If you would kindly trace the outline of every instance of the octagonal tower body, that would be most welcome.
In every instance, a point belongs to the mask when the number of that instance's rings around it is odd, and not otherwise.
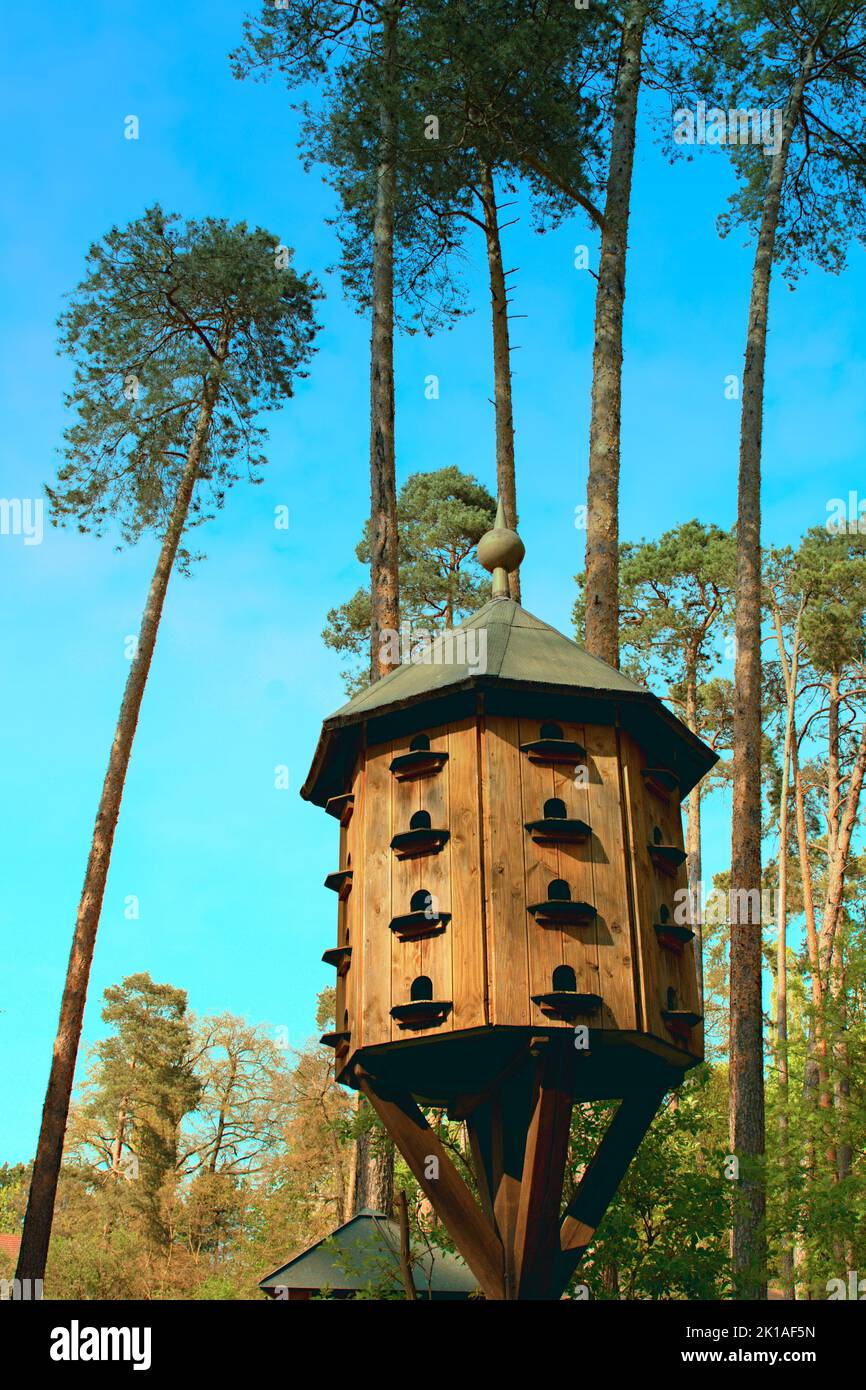
[[[578,1075],[583,1097],[616,1095],[662,1064],[679,1073],[703,1059],[702,1010],[696,953],[687,913],[687,883],[680,802],[717,757],[650,693],[508,599],[500,596],[425,652],[364,691],[326,721],[303,795],[340,819],[339,861],[326,883],[338,894],[337,942],[324,956],[337,970],[336,1056],[338,1077],[351,1085],[356,1064],[404,1086],[429,1103],[453,1106],[460,1096],[483,1090],[530,1036],[586,1025],[589,1044]]]

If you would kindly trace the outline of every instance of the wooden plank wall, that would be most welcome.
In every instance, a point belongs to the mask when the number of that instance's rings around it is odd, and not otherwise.
[[[525,832],[523,827],[518,719],[495,716],[486,719],[483,740],[484,772],[484,815],[486,886],[486,906],[491,1024],[529,1025],[530,1020],[528,938],[526,926],[526,888],[523,843]]]
[[[578,991],[602,996],[602,1012],[582,1020],[592,1026],[629,1031],[642,1028],[670,1044],[672,1039],[661,1017],[669,985],[676,988],[680,1007],[701,1012],[691,950],[677,956],[660,948],[653,926],[662,901],[675,913],[674,893],[688,884],[685,869],[668,879],[652,866],[647,847],[657,823],[667,843],[683,844],[677,800],[666,806],[644,786],[640,773],[647,760],[634,739],[609,727],[562,724],[563,734],[587,748],[585,776],[532,764],[519,746],[540,736],[540,721],[494,716],[429,730],[431,747],[450,754],[440,774],[402,784],[389,772],[392,758],[409,750],[410,737],[368,749],[355,775],[355,815],[341,835],[341,867],[351,854],[355,878],[348,902],[339,907],[339,943],[354,946],[346,981],[338,981],[338,1009],[348,1013],[353,1048],[496,1023],[511,1026],[551,1024],[529,997],[551,990],[553,969],[564,964],[574,968]],[[599,917],[591,928],[540,928],[527,910],[528,904],[547,899],[552,879],[568,881],[573,899],[594,903]],[[391,1006],[409,1001],[412,981],[420,975],[430,976],[434,997],[454,1002],[448,1020],[432,1029],[404,1030],[390,1018]],[[452,919],[443,934],[416,942],[401,942],[389,928],[392,916],[410,912],[412,895],[423,887]],[[568,817],[587,821],[593,832],[585,845],[538,846],[523,826],[542,817],[545,800],[564,800]],[[441,853],[400,862],[389,843],[420,808],[429,811],[433,827],[450,829],[450,840]],[[699,1055],[701,1029],[692,1031],[692,1051]],[[617,760],[617,737],[622,754],[622,781]]]
[[[388,928],[391,917],[391,886],[393,853],[389,845],[393,832],[392,803],[393,777],[390,771],[392,753],[390,743],[367,749],[365,773],[364,858],[356,871],[359,875],[353,890],[360,898],[363,921],[361,926],[362,948],[361,996],[362,1000],[362,1046],[370,1046],[389,1041],[391,1034],[391,933]]]
[[[479,734],[475,718],[471,718],[450,726],[448,733],[449,764],[449,821],[451,840],[446,850],[450,858],[452,967],[454,1008],[453,1029],[480,1027],[487,1022],[487,995],[486,956],[482,902],[482,868],[479,777],[480,759]]]
[[[366,803],[363,815],[365,851],[357,865],[353,896],[358,905],[363,960],[351,962],[359,997],[362,1001],[360,1043],[352,1037],[352,1048],[481,1026],[487,1021],[485,962],[481,884],[481,845],[477,731],[474,718],[442,729],[429,731],[431,751],[448,751],[448,760],[438,774],[408,782],[399,782],[389,770],[392,759],[408,751],[414,735],[368,749],[365,775]],[[423,975],[431,979],[434,999],[451,1000],[454,1008],[443,1023],[427,1028],[404,1029],[389,1016],[392,1006],[409,1002],[413,980]],[[409,829],[412,815],[422,809],[430,814],[432,827],[449,829],[451,838],[440,853],[400,861],[389,846],[393,834]],[[413,895],[423,889],[429,894],[437,911],[452,913],[445,931],[418,941],[402,941],[388,928],[392,917],[410,912]]]
[[[364,756],[362,752],[355,767],[351,788],[354,794],[353,815],[346,832],[345,846],[347,855],[351,855],[353,873],[360,876],[357,892],[354,885],[346,903],[341,925],[345,932],[345,944],[353,946],[349,970],[345,978],[343,996],[345,1009],[348,1013],[348,1028],[352,1035],[350,1045],[353,1050],[361,1046],[363,1023],[361,1004],[361,985],[363,966],[363,895],[360,877],[364,860],[364,829],[365,779]],[[339,1012],[335,1027],[341,1028]]]
[[[348,976],[337,975],[335,994],[335,1029],[339,1031],[345,1030],[351,1031],[351,1024],[348,995],[349,987]],[[351,894],[346,902],[338,902],[337,946],[351,945],[350,904],[353,898]],[[340,855],[339,864],[342,869],[350,864],[349,836],[350,827],[344,828],[341,824],[339,833],[340,847]]]
[[[586,725],[574,735],[586,748],[587,784],[583,793],[584,819],[591,825],[593,834],[588,846],[592,865],[592,901],[598,909],[596,940],[598,956],[598,991],[603,1001],[601,1026],[607,1029],[632,1030],[638,1027],[635,988],[637,973],[635,957],[635,927],[631,918],[615,729],[610,727]]]
[[[641,985],[646,1030],[670,1044],[673,1040],[660,1014],[666,1006],[668,987],[676,989],[680,1009],[702,1013],[692,947],[688,945],[680,956],[660,947],[654,928],[662,903],[668,907],[672,924],[683,920],[677,908],[687,887],[687,869],[685,863],[672,878],[654,868],[648,850],[655,825],[661,830],[663,842],[683,848],[683,834],[679,800],[675,794],[667,805],[644,785],[640,770],[649,765],[644,752],[630,735],[621,731],[620,740],[628,817],[632,842],[632,880],[638,923],[638,936],[641,964]],[[692,1030],[690,1052],[700,1057],[703,1053],[703,1029],[699,1026]]]
[[[540,737],[541,720],[489,718],[486,733],[488,782],[486,832],[490,847],[488,904],[493,1021],[512,1024],[551,1024],[530,996],[551,991],[553,970],[560,965],[572,966],[578,991],[602,996],[601,1012],[575,1020],[595,1027],[627,1029],[636,1028],[633,958],[615,736],[612,729],[560,723],[564,736],[588,748],[585,771],[577,777],[572,769],[534,765],[519,747]],[[600,913],[592,927],[541,928],[527,910],[529,904],[546,900],[554,878],[568,882],[573,900],[593,903]],[[567,817],[585,821],[594,831],[585,844],[550,846],[537,845],[525,829],[525,823],[542,817],[545,801],[555,797],[565,802]]]

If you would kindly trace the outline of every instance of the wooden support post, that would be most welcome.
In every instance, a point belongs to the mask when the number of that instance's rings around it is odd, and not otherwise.
[[[560,1229],[560,1252],[554,1277],[553,1296],[560,1297],[592,1239],[615,1193],[663,1101],[672,1079],[666,1076],[663,1080],[623,1099],[564,1214]]]
[[[512,1300],[517,1298],[517,1280],[515,1266],[515,1244],[523,1168],[525,1141],[529,1119],[530,1098],[526,1084],[516,1080],[504,1086],[493,1102],[492,1111],[492,1146],[494,1220],[504,1249],[505,1299]]]
[[[534,1082],[531,1113],[526,1138],[514,1235],[516,1295],[517,1299],[542,1299],[551,1297],[559,1251],[559,1224],[564,1174],[567,1159],[573,1099],[569,1068],[572,1058],[570,1047],[572,1038],[570,1033],[551,1040],[545,1045],[538,1061]]]
[[[512,1065],[501,1075],[493,1092],[486,1094],[482,1102],[468,1114],[467,1122],[474,1165],[482,1202],[502,1243],[504,1255],[505,1297],[509,1301],[518,1297],[515,1269],[515,1241],[526,1141],[534,1100],[535,1061],[524,1049],[518,1066]]]
[[[500,1300],[504,1298],[503,1251],[499,1238],[476,1203],[470,1191],[412,1096],[404,1091],[389,1091],[387,1095],[380,1092],[373,1078],[360,1072],[357,1078],[360,1089],[370,1102],[475,1276],[487,1299]]]

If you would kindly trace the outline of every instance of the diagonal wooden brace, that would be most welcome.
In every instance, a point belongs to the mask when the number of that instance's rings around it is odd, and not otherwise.
[[[387,1094],[380,1094],[372,1077],[359,1073],[357,1080],[360,1088],[371,1104],[478,1281],[487,1299],[502,1300],[505,1294],[503,1273],[504,1261],[502,1244],[416,1102],[408,1092],[388,1089]]]
[[[623,1099],[565,1211],[560,1229],[560,1250],[554,1281],[553,1297],[560,1297],[592,1239],[615,1193],[663,1101],[672,1079],[665,1078]]]

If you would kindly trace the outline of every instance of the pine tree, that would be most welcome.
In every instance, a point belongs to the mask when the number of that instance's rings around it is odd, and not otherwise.
[[[290,397],[314,350],[316,285],[291,267],[290,252],[265,231],[212,219],[181,225],[157,206],[124,228],[114,228],[88,252],[88,271],[60,322],[60,348],[74,360],[74,379],[66,402],[76,417],[65,434],[65,460],[48,494],[55,523],[100,534],[113,524],[127,543],[153,531],[162,542],[124,692],[100,800],[74,932],[19,1257],[19,1278],[43,1278],[89,975],[126,774],[169,581],[174,567],[189,568],[188,532],[223,504],[227,490],[244,473],[254,481],[263,459],[257,413]]]
[[[866,78],[866,15],[858,0],[816,0],[787,7],[783,16],[766,0],[726,0],[713,15],[713,44],[701,70],[706,89],[729,110],[759,108],[773,111],[773,138],[764,144],[731,144],[730,151],[741,182],[722,227],[744,223],[756,236],[742,384],[737,526],[736,637],[732,843],[732,900],[745,901],[761,884],[761,786],[754,770],[760,765],[762,733],[761,455],[769,296],[774,265],[782,263],[793,277],[811,260],[827,269],[841,269],[848,240],[866,233],[865,167],[860,140],[863,83]],[[731,1033],[730,1102],[732,1151],[743,1161],[742,1200],[735,1207],[733,1259],[741,1293],[759,1299],[766,1295],[765,1189],[760,1167],[765,1144],[760,921],[731,922]]]

